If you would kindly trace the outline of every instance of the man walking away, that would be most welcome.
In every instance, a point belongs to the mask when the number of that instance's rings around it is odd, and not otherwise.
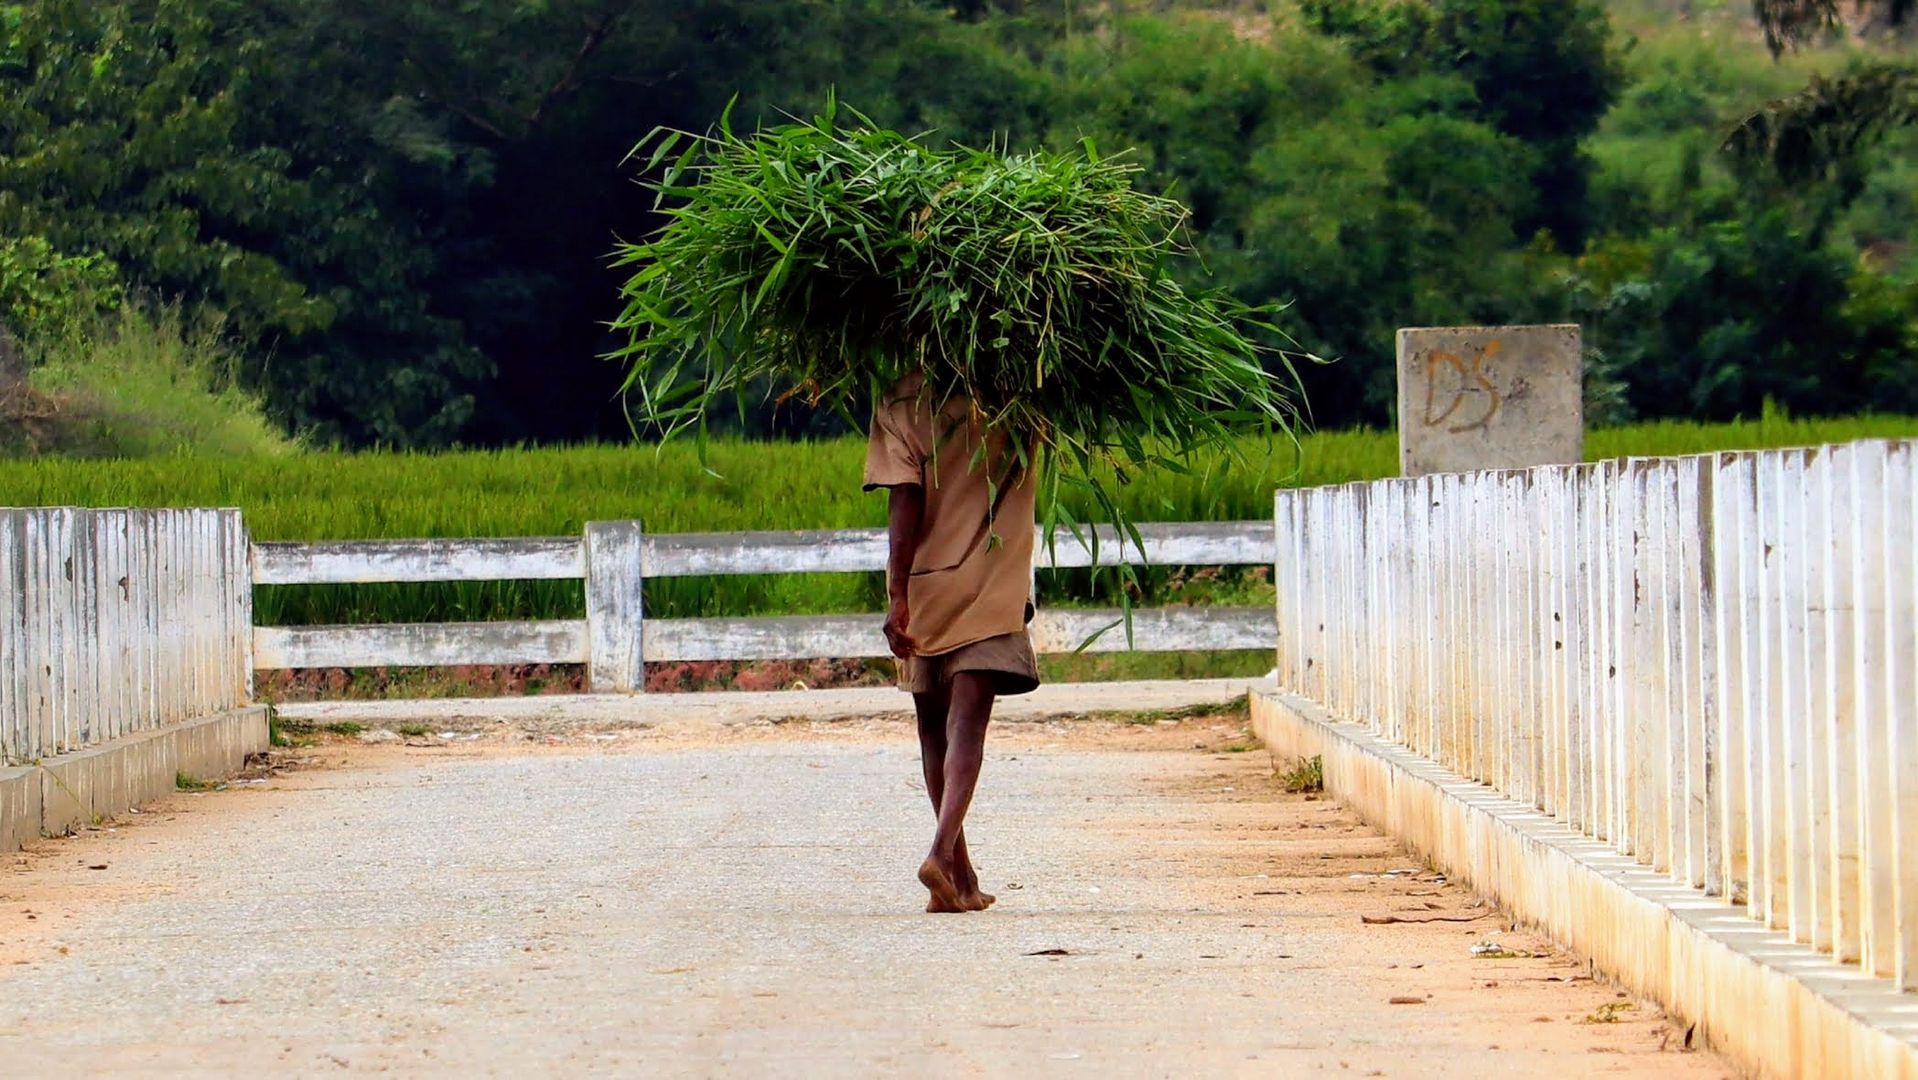
[[[938,819],[934,840],[917,876],[930,893],[927,912],[983,911],[995,898],[981,891],[962,827],[981,770],[985,737],[995,697],[1032,692],[1040,684],[1027,626],[1033,612],[1030,597],[1036,490],[1029,452],[1023,462],[1002,436],[987,435],[971,402],[960,397],[937,402],[925,396],[923,376],[911,375],[890,389],[876,405],[865,470],[864,490],[890,489],[887,642],[900,661],[900,685],[914,696],[926,786]]]

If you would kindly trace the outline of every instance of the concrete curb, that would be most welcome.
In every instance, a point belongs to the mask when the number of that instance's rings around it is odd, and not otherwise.
[[[422,722],[453,730],[472,729],[502,722],[537,722],[573,726],[633,726],[722,724],[769,720],[838,720],[911,714],[912,698],[893,687],[795,691],[561,695],[472,699],[400,699],[287,703],[275,709],[282,722],[316,725],[349,722],[372,726]],[[1013,722],[1109,712],[1166,710],[1243,700],[1249,691],[1273,685],[1269,680],[1239,678],[1048,684],[1031,694],[999,699],[994,709],[994,720]]]
[[[92,748],[44,760],[37,764],[0,770],[0,851],[16,850],[24,841],[59,834],[174,791],[179,773],[203,779],[217,778],[239,770],[248,755],[265,750],[269,741],[266,707],[253,706],[122,738]]]
[[[41,836],[43,782],[36,766],[0,768],[0,853],[16,850],[26,841]]]
[[[1280,759],[1320,757],[1327,791],[1457,880],[1464,881],[1596,965],[1631,991],[1657,1001],[1671,1014],[1697,1026],[1697,1035],[1749,1074],[1782,1077],[1873,1077],[1918,1080],[1918,998],[1898,993],[1890,981],[1866,976],[1747,918],[1744,908],[1702,895],[1513,800],[1368,733],[1358,725],[1337,722],[1315,704],[1286,694],[1261,689],[1252,694],[1253,731]]]

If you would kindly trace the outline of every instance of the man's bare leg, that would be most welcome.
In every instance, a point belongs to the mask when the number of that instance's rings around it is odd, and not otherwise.
[[[934,692],[914,695],[922,754],[922,768],[927,790],[935,815],[940,812],[945,784],[945,766],[950,687],[942,687]],[[965,910],[982,910],[992,904],[997,898],[980,890],[976,872],[971,863],[962,829],[955,847],[954,885],[959,893],[959,906]],[[928,905],[928,911],[943,911],[936,896]]]
[[[961,671],[953,677],[948,694],[938,824],[932,848],[918,875],[933,895],[929,910],[967,910],[962,904],[960,858],[963,840],[963,823],[975,790],[983,760],[983,746],[995,695],[988,674]]]

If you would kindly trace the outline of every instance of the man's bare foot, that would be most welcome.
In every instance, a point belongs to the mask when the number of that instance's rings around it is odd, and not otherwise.
[[[960,898],[960,902],[968,911],[982,911],[989,907],[996,901],[996,897],[981,890],[977,873],[969,862],[962,861],[957,867],[954,877]]]
[[[960,894],[951,877],[935,859],[928,857],[918,871],[918,879],[931,893],[926,910],[930,913],[961,913],[972,909],[964,906]]]

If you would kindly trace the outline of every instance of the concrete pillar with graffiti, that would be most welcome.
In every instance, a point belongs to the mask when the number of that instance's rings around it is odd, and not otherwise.
[[[1576,324],[1496,327],[1405,328],[1397,336],[1401,469],[1404,476],[1578,463],[1583,457],[1582,333]]]

